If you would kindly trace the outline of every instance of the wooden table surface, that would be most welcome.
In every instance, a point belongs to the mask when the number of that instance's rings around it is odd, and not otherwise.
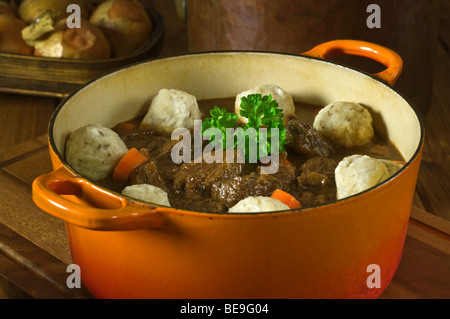
[[[49,158],[46,137],[48,123],[54,109],[60,101],[56,98],[0,93],[0,298],[90,298],[89,293],[83,289],[69,289],[66,284],[67,275],[66,268],[72,262],[63,222],[39,210],[34,204],[31,197],[31,184],[34,178],[52,170]],[[448,124],[450,120],[450,41],[448,19],[442,23],[435,70],[433,97],[429,111],[423,118],[426,134],[423,158],[403,254],[399,268],[392,282],[383,293],[381,298],[450,298],[450,166],[450,130]],[[166,37],[177,41],[168,41],[161,53],[163,57],[185,52],[187,44],[183,26],[165,11],[173,8],[157,7],[167,20]]]

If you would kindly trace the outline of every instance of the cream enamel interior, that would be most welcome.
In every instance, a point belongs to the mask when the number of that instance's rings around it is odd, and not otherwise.
[[[151,100],[161,88],[172,88],[185,91],[201,99],[232,97],[242,91],[258,85],[267,84],[277,84],[293,96],[294,100],[323,106],[336,100],[359,102],[369,108],[374,118],[374,126],[389,138],[398,148],[406,160],[410,160],[419,148],[422,133],[420,122],[415,112],[403,98],[388,86],[375,79],[360,72],[329,62],[293,55],[247,52],[225,52],[196,54],[150,61],[120,70],[103,77],[85,86],[63,103],[55,113],[50,129],[58,152],[63,155],[65,137],[78,127],[91,123],[97,123],[110,128],[118,122],[130,119],[146,111]]]

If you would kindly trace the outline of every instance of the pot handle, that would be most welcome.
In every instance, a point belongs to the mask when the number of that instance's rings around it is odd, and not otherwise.
[[[73,176],[69,171],[62,167],[52,172],[39,176],[33,181],[32,188],[32,193],[33,199],[37,206],[48,213],[65,221],[71,224],[82,227],[95,230],[122,230],[155,229],[160,228],[167,222],[162,213],[168,208],[163,207],[143,205],[137,202],[132,203],[126,198],[103,190],[85,179]]]
[[[402,58],[394,51],[383,46],[368,42],[356,40],[334,40],[319,45],[314,48],[313,49],[302,54],[308,56],[321,59],[328,59],[334,56],[344,54],[362,56],[376,61],[386,66],[388,68],[383,71],[372,75],[393,86],[402,72],[403,64]]]

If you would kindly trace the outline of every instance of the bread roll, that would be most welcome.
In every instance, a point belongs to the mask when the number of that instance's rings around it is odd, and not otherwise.
[[[41,56],[59,58],[82,59],[107,59],[111,57],[111,49],[108,41],[102,31],[96,26],[92,24],[87,20],[81,18],[81,28],[66,28],[64,21],[66,20],[61,20],[57,25],[64,25],[63,29],[58,28],[48,37],[46,39],[34,41],[35,52],[33,53],[37,56]]]
[[[142,4],[136,0],[108,0],[101,3],[94,11],[90,19],[91,22],[102,29],[111,45],[112,49],[112,55],[115,57],[123,57],[131,54],[140,48],[150,36],[153,29],[153,25],[151,20]]]
[[[3,13],[5,14],[0,14],[0,52],[16,54],[31,55],[33,54],[33,47],[30,46],[23,40],[21,32],[26,26],[24,22],[17,18],[12,14]]]

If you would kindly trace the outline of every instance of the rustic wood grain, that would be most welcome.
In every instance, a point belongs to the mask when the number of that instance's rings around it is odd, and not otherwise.
[[[71,261],[64,225],[62,221],[47,214],[40,210],[34,203],[31,198],[31,183],[38,176],[52,171],[47,145],[45,138],[41,137],[20,145],[9,152],[0,153],[0,184],[5,186],[1,188],[0,197],[0,222],[18,233],[29,240],[65,262],[69,264]],[[17,156],[8,156],[14,154]]]
[[[450,129],[448,123],[450,116],[450,109],[449,105],[450,101],[450,55],[439,45],[438,50],[432,101],[430,109],[423,119],[425,130],[425,141],[422,161],[417,184],[417,193],[426,211],[441,217],[450,221]]]
[[[70,298],[86,298],[90,296],[84,287],[80,288],[69,289],[66,284],[67,277],[70,275],[67,271],[67,264],[59,259],[51,255],[46,251],[40,248],[5,226],[0,223],[0,273],[9,280],[8,288],[12,288],[18,298],[25,298],[28,296],[43,299],[49,298],[53,299]],[[24,294],[19,294],[20,290]],[[3,288],[7,285],[3,284]],[[21,287],[19,291],[17,287]]]
[[[10,186],[1,192],[0,201],[0,223],[6,225],[21,235],[60,259],[69,264],[71,263],[71,258],[68,249],[68,244],[63,221],[53,217],[45,213],[38,208],[31,199],[31,192],[30,185],[19,182],[13,177],[0,171],[0,183]]]
[[[450,298],[450,222],[441,219],[413,206],[402,258],[398,270],[393,280],[380,297],[383,298],[399,298],[403,299],[408,298],[414,299],[421,298]]]
[[[448,270],[450,266],[450,259],[447,255],[444,259],[441,251],[413,237],[407,236],[401,262],[393,280],[380,297],[383,298],[395,299],[399,298],[402,299],[413,298],[446,299],[450,298],[450,275]]]
[[[441,43],[447,52],[448,54],[450,50],[450,0],[441,0],[441,16],[439,24],[440,31],[439,38],[441,42]]]
[[[0,150],[4,150],[16,145],[47,133],[48,124],[51,116],[59,100],[39,97],[7,94],[0,93],[0,121],[1,125],[0,132]]]

